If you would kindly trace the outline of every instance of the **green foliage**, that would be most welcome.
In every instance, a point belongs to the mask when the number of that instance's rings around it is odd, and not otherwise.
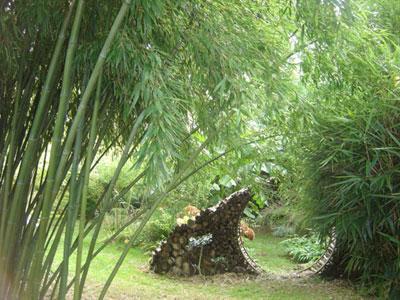
[[[305,191],[308,201],[304,204],[310,215],[313,225],[325,233],[328,228],[335,227],[338,235],[339,244],[348,255],[347,270],[351,272],[361,272],[366,279],[371,280],[376,276],[390,280],[397,280],[389,274],[399,274],[400,270],[399,258],[398,254],[400,249],[399,237],[400,229],[397,213],[400,209],[398,196],[399,186],[398,158],[400,154],[400,149],[397,138],[400,131],[396,106],[386,107],[382,105],[381,110],[372,110],[367,114],[361,112],[356,115],[343,117],[337,117],[329,115],[320,119],[310,140],[313,150],[308,154],[308,158],[305,162],[306,173],[309,181]]]
[[[292,235],[295,233],[295,229],[294,227],[287,224],[282,225],[274,226],[272,229],[272,235],[278,237],[287,237]]]
[[[273,236],[272,235],[259,232],[257,232],[254,240],[250,240],[246,239],[243,240],[246,250],[253,259],[266,271],[275,274],[289,273],[293,271],[298,267],[297,263],[289,258],[285,253],[285,247],[282,243],[284,240],[284,238]]]
[[[321,242],[320,238],[314,234],[303,236],[299,236],[295,235],[292,237],[281,242],[284,245],[286,253],[295,261],[301,263],[306,263],[314,261],[321,257],[324,253],[325,249],[325,244]]]
[[[178,212],[188,203],[204,208],[229,191],[255,182],[266,162],[275,162],[288,172],[281,194],[288,203],[301,199],[311,221],[322,235],[335,226],[340,244],[348,255],[348,271],[360,271],[367,281],[383,278],[393,286],[398,285],[399,263],[399,193],[398,189],[399,125],[399,23],[400,7],[397,1],[269,1],[203,1],[82,1],[8,0],[1,3],[0,91],[0,240],[0,290],[2,298],[41,298],[57,281],[61,299],[66,296],[69,261],[78,244],[77,273],[81,274],[83,238],[91,241],[86,263],[90,266],[102,222],[110,216],[113,230],[122,225],[120,220],[134,218],[128,210],[119,218],[118,208],[136,205],[148,212],[134,231],[101,294],[102,299],[131,245],[160,203],[164,211],[148,230],[152,241],[166,234]],[[111,168],[90,170],[94,157],[112,147],[119,154]],[[247,210],[249,216],[274,196],[266,194],[263,184],[252,184],[256,196],[254,205]],[[58,267],[53,265],[54,254],[65,231],[64,262]],[[88,272],[84,269],[81,277],[75,276],[74,298],[78,300]],[[183,186],[178,186],[211,162],[210,170]],[[78,243],[72,241],[79,208],[81,212]],[[88,222],[84,213],[93,214],[93,203],[99,203],[97,217]],[[223,156],[217,164],[212,160]],[[61,197],[66,189],[69,197]]]
[[[143,231],[143,234],[138,238],[132,246],[139,246],[145,250],[153,250],[159,242],[167,238],[169,234],[173,229],[176,223],[176,217],[163,209],[159,209],[154,213],[154,217],[149,221]],[[103,223],[103,230],[106,235],[110,237],[116,231],[133,216],[135,212],[131,212],[125,208],[113,208],[106,216]],[[136,230],[140,223],[140,220],[139,220],[126,228],[122,233],[118,235],[117,241],[121,243],[128,243],[132,235]]]
[[[295,234],[305,234],[308,230],[307,225],[304,221],[304,212],[302,208],[299,208],[298,201],[302,200],[296,192],[295,194],[295,188],[288,184],[293,178],[293,174],[281,174],[279,178],[279,185],[274,188],[271,192],[266,194],[270,197],[269,199],[268,206],[261,210],[255,221],[257,225],[261,227],[262,230],[270,232],[275,236],[280,237],[287,237]]]
[[[307,216],[308,223],[323,236],[328,236],[332,226],[336,229],[338,244],[344,255],[343,260],[348,272],[360,276],[364,283],[377,284],[386,291],[399,285],[400,264],[399,257],[400,249],[399,196],[399,161],[400,149],[399,104],[400,88],[398,83],[400,54],[398,31],[394,28],[398,21],[393,11],[400,12],[398,1],[384,1],[378,5],[368,1],[335,3],[327,1],[326,5],[319,6],[309,2],[307,8],[299,8],[299,21],[305,26],[298,43],[309,45],[300,54],[302,72],[299,77],[302,87],[286,112],[290,120],[281,126],[287,137],[282,158],[291,174],[297,195],[293,195]]]
[[[167,238],[170,233],[176,225],[176,217],[163,209],[159,209],[154,215],[154,217],[150,220],[145,228],[141,237],[137,243],[143,248],[147,250],[154,249],[157,243]]]
[[[128,209],[124,208],[118,208],[118,207],[110,210],[106,215],[103,222],[103,230],[109,235],[113,234],[116,231],[129,219],[130,215],[130,213]],[[132,230],[127,230],[126,229],[125,234],[121,235],[119,239],[123,241],[131,234],[132,234]]]
[[[22,2],[7,0],[2,2],[0,14],[0,66],[3,71],[0,75],[0,237],[3,242],[0,246],[0,291],[3,298],[42,298],[57,281],[54,297],[64,299],[67,292],[69,267],[76,265],[76,272],[82,276],[74,276],[74,299],[79,299],[87,276],[83,266],[89,266],[97,250],[95,246],[103,220],[112,208],[144,198],[143,209],[148,211],[130,241],[134,241],[156,208],[172,190],[203,167],[216,153],[217,144],[224,151],[248,141],[248,136],[242,135],[248,127],[251,113],[256,112],[266,99],[263,92],[276,93],[281,86],[286,86],[287,73],[281,71],[290,48],[288,37],[293,29],[293,22],[282,13],[287,5],[279,1],[271,2],[267,7],[263,2],[245,1],[130,1],[96,1],[92,0],[60,1],[30,0]],[[112,148],[120,150],[112,168],[101,171],[105,176],[90,176],[93,159]],[[111,281],[130,248],[128,243],[103,289],[100,298],[104,298]],[[53,265],[54,255],[64,233],[64,262],[57,267]],[[86,262],[83,262],[83,239],[91,244]],[[87,222],[85,210],[90,218],[94,202],[99,203],[96,217]],[[132,177],[124,175],[127,162],[132,161]],[[79,209],[79,238],[73,239]],[[76,262],[70,261],[77,246]],[[33,188],[42,173],[44,179]],[[66,189],[70,197],[60,197]]]

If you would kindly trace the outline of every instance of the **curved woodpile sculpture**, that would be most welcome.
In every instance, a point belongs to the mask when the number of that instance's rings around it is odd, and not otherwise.
[[[156,273],[170,273],[176,275],[190,276],[195,274],[210,275],[231,272],[259,275],[265,272],[248,254],[244,247],[240,234],[240,220],[244,210],[251,198],[251,193],[246,188],[234,193],[214,206],[201,211],[197,215],[194,220],[190,220],[187,224],[177,225],[166,241],[162,241],[158,248],[154,251],[149,267]],[[322,274],[330,268],[336,247],[336,240],[334,232],[325,254],[310,267],[295,274],[297,275]]]
[[[170,235],[167,240],[162,242],[158,248],[154,251],[151,263],[151,269],[157,273],[170,273],[187,276],[197,274],[209,275],[228,272],[232,272],[258,274],[263,271],[258,266],[248,255],[243,246],[240,236],[240,221],[243,211],[251,198],[250,193],[246,188],[234,193],[214,206],[201,211],[195,218],[195,220],[189,220],[188,224],[178,225]]]
[[[315,274],[321,275],[330,274],[335,267],[336,262],[335,261],[337,257],[337,251],[336,234],[334,228],[331,232],[327,247],[324,254],[310,266],[307,268],[298,272],[298,275],[317,275]]]

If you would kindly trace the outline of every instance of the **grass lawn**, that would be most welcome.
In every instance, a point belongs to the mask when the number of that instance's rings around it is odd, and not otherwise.
[[[148,261],[150,257],[141,250],[136,248],[131,250],[115,279],[107,295],[107,299],[299,299],[362,299],[352,288],[345,283],[340,281],[325,282],[318,278],[283,279],[275,275],[268,276],[264,278],[255,278],[230,274],[207,277],[196,276],[189,278],[180,278],[154,274],[148,271]],[[258,235],[254,241],[246,242],[249,252],[266,270],[275,274],[286,274],[298,266],[283,255],[282,247],[279,243],[282,239],[266,236]],[[123,244],[113,244],[105,249],[93,262],[89,275],[87,287],[84,292],[84,299],[97,299],[102,284],[106,279],[122,250]]]
[[[269,273],[278,274],[286,274],[299,269],[304,268],[304,265],[297,264],[290,259],[285,254],[284,246],[280,243],[287,238],[283,238],[275,237],[269,234],[257,234],[255,239],[252,241],[246,240],[248,239],[243,239],[246,248],[249,254],[263,269]]]

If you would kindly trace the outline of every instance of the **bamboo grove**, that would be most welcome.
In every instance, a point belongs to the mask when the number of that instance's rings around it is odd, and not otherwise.
[[[332,2],[326,6],[317,6],[311,1],[304,2],[298,10],[304,30],[302,39],[312,41],[312,46],[302,52],[302,90],[296,100],[292,101],[292,108],[288,114],[288,125],[283,126],[287,140],[286,146],[287,158],[294,159],[289,165],[289,172],[294,174],[296,189],[300,196],[298,202],[309,224],[323,236],[327,236],[334,227],[342,253],[340,261],[343,274],[361,283],[376,296],[394,299],[400,298],[400,239],[399,162],[399,118],[400,6],[398,1],[348,1]]]
[[[126,227],[139,220],[140,225],[126,245],[98,296],[103,299],[129,250],[160,203],[184,181],[227,153],[240,153],[241,146],[256,142],[278,164],[290,172],[291,201],[298,203],[312,225],[323,237],[334,227],[345,252],[343,262],[350,273],[356,273],[368,283],[379,278],[394,292],[399,282],[399,209],[397,184],[399,143],[397,134],[399,82],[399,1],[310,1],[217,0],[213,1],[79,0],[4,0],[0,7],[0,299],[82,299],[91,263]],[[140,185],[145,186],[144,206],[104,242],[99,239],[105,217],[123,195]],[[97,200],[94,219],[86,215],[89,179],[98,162],[110,151],[118,152],[118,164],[104,192]],[[133,166],[135,175],[119,195],[112,193],[123,169],[128,164]],[[356,223],[348,206],[356,207],[360,215]],[[370,253],[380,253],[381,245],[387,256],[376,259]],[[62,259],[55,258],[61,250]]]
[[[284,36],[276,36],[275,20],[266,18],[272,9],[250,1],[237,1],[233,6],[224,1],[91,1],[83,0],[61,1],[10,1],[1,3],[1,31],[0,166],[0,298],[5,299],[40,299],[44,297],[64,299],[69,292],[75,300],[81,298],[91,261],[113,238],[100,245],[96,243],[104,217],[117,201],[112,191],[122,169],[128,160],[134,161],[138,174],[126,188],[126,192],[142,180],[149,185],[145,208],[124,226],[127,226],[141,216],[142,224],[131,240],[132,244],[162,199],[184,180],[207,164],[195,163],[204,150],[227,135],[231,128],[240,127],[241,104],[250,100],[257,102],[255,90],[261,90],[265,84],[258,79],[273,74],[284,61],[285,52],[289,50]],[[88,183],[91,171],[103,154],[112,148],[120,148],[120,156],[118,166],[104,193],[97,201],[98,213],[91,221],[85,217]],[[127,245],[100,294],[101,299],[104,295],[131,245]],[[60,264],[55,263],[55,253],[61,246],[64,258]],[[89,242],[89,250],[83,251],[83,241]]]

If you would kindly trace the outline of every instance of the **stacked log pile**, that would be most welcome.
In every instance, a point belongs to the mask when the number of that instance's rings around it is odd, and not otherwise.
[[[240,219],[245,208],[251,197],[250,193],[246,188],[234,193],[214,206],[201,211],[197,215],[194,220],[190,220],[187,224],[178,225],[169,236],[167,240],[163,241],[153,253],[152,259],[150,264],[153,271],[157,273],[171,273],[177,275],[189,276],[197,274],[208,275],[218,274],[228,272],[247,273],[258,274],[260,270],[255,262],[244,252],[239,232]]]

